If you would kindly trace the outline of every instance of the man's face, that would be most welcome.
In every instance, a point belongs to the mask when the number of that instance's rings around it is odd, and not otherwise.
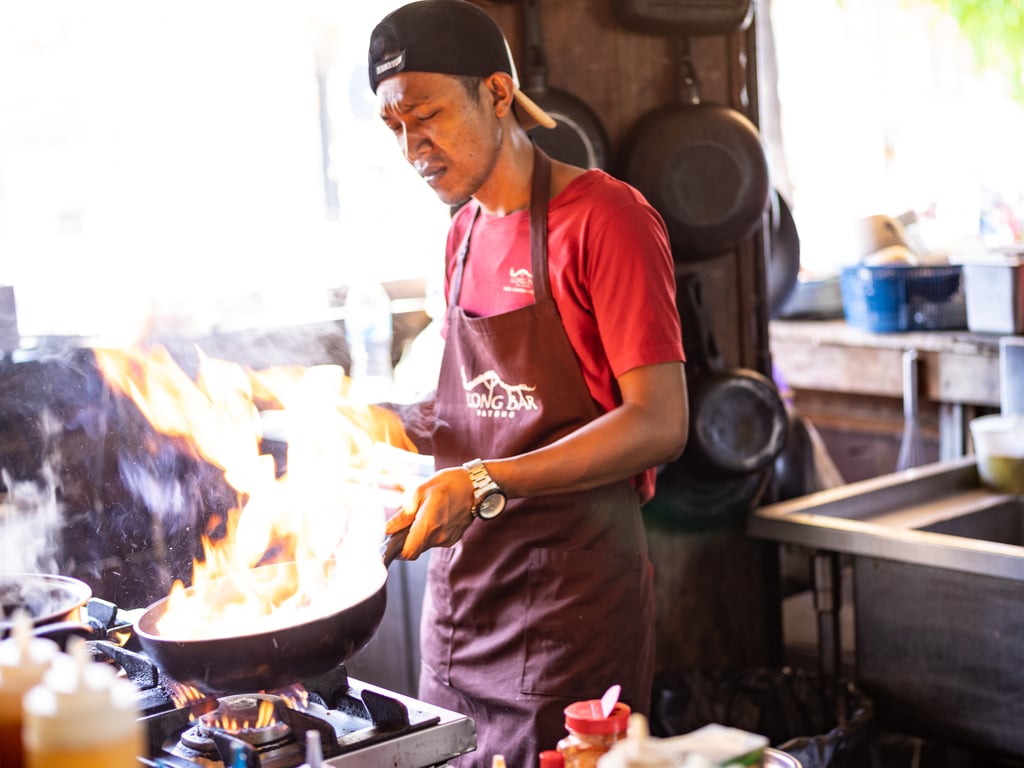
[[[395,136],[408,161],[427,182],[443,202],[449,205],[461,203],[473,196],[490,175],[495,163],[501,134],[501,125],[495,114],[490,92],[481,85],[478,98],[474,98],[458,78],[435,73],[403,72],[380,82],[377,93],[381,117]]]

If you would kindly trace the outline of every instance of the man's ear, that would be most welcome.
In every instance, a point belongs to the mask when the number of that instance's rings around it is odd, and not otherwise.
[[[484,83],[491,96],[496,116],[502,118],[511,112],[514,101],[515,86],[511,76],[505,73],[497,72],[486,78]]]

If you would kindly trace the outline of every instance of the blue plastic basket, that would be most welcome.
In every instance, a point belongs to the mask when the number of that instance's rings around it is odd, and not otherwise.
[[[898,265],[869,266],[859,265],[845,268],[840,274],[840,285],[845,319],[849,325],[872,332],[898,332],[902,331],[963,329],[967,327],[965,300],[961,265],[919,267]]]

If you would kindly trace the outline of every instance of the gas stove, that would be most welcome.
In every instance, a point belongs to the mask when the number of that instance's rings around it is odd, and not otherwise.
[[[210,767],[239,768],[291,768],[305,763],[307,742],[318,741],[323,765],[353,768],[388,766],[420,768],[445,765],[449,760],[476,748],[476,726],[471,718],[350,677],[343,664],[318,677],[300,681],[281,691],[242,693],[212,699],[165,676],[137,644],[132,634],[132,612],[93,598],[86,607],[88,634],[86,643],[94,659],[112,664],[138,687],[140,719],[144,727],[146,754],[138,756],[140,765],[169,768]]]

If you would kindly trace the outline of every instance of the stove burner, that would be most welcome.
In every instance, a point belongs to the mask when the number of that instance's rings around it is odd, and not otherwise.
[[[266,694],[242,694],[220,698],[216,709],[200,716],[196,724],[181,735],[181,742],[190,748],[208,754],[214,754],[217,750],[214,734],[227,734],[258,748],[270,748],[287,742],[292,733],[290,727],[277,716],[276,707],[285,705],[282,697]]]
[[[436,766],[475,747],[475,724],[469,718],[348,677],[344,663],[323,674],[274,692],[233,694],[210,700],[198,691],[182,698],[182,684],[165,677],[138,645],[125,614],[112,604],[110,615],[94,617],[105,627],[124,625],[129,630],[124,638],[87,641],[94,660],[109,662],[138,686],[140,712],[146,735],[145,754],[138,757],[140,765],[150,768],[235,768],[293,768],[303,763],[308,742],[313,739],[320,743],[324,767],[373,768],[383,765]],[[94,607],[91,600],[88,609],[91,615]]]

